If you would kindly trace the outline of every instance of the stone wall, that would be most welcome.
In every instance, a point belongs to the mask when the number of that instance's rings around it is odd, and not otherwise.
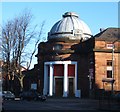
[[[102,81],[103,78],[107,78],[107,60],[112,60],[112,49],[107,49],[106,46],[107,43],[111,43],[110,42],[102,41],[96,41],[95,44],[94,55],[95,53],[95,83],[98,87],[98,88],[102,89],[111,90],[111,83],[105,82],[104,81],[104,85]],[[117,43],[115,44],[114,59],[114,80],[115,78],[114,86],[114,90],[116,91],[120,91],[120,83],[119,85],[120,76],[119,63],[120,65],[119,60],[119,50],[117,45],[119,44]]]

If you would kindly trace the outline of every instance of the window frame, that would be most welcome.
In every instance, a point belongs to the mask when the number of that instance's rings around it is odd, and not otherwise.
[[[112,78],[112,70],[107,70],[107,78]]]

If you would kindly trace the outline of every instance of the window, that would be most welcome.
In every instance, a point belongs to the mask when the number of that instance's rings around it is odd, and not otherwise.
[[[61,50],[63,47],[63,45],[59,44],[55,44],[57,45],[53,46],[53,50]]]
[[[112,60],[107,60],[107,66],[112,66]]]
[[[112,78],[112,70],[107,70],[107,78]]]
[[[112,78],[112,60],[107,60],[107,69],[106,67],[107,74],[107,78]]]

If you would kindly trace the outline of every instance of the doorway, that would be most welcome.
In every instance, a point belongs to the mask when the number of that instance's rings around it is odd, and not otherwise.
[[[55,78],[55,96],[60,96],[60,98],[63,94],[63,78]]]
[[[74,96],[74,78],[69,78],[69,96],[72,97]]]

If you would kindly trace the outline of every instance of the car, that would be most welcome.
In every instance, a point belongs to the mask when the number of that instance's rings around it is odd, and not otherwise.
[[[2,96],[2,92],[0,90],[0,111],[4,109],[2,109],[3,107],[3,101]]]
[[[46,100],[46,96],[42,95],[40,95],[37,91],[31,90],[29,91],[22,91],[24,92],[20,93],[20,95],[19,95],[21,100],[26,100],[31,101],[29,100],[41,101],[45,101]]]
[[[14,100],[15,98],[14,92],[13,94],[11,91],[3,91],[2,94],[3,100]]]

